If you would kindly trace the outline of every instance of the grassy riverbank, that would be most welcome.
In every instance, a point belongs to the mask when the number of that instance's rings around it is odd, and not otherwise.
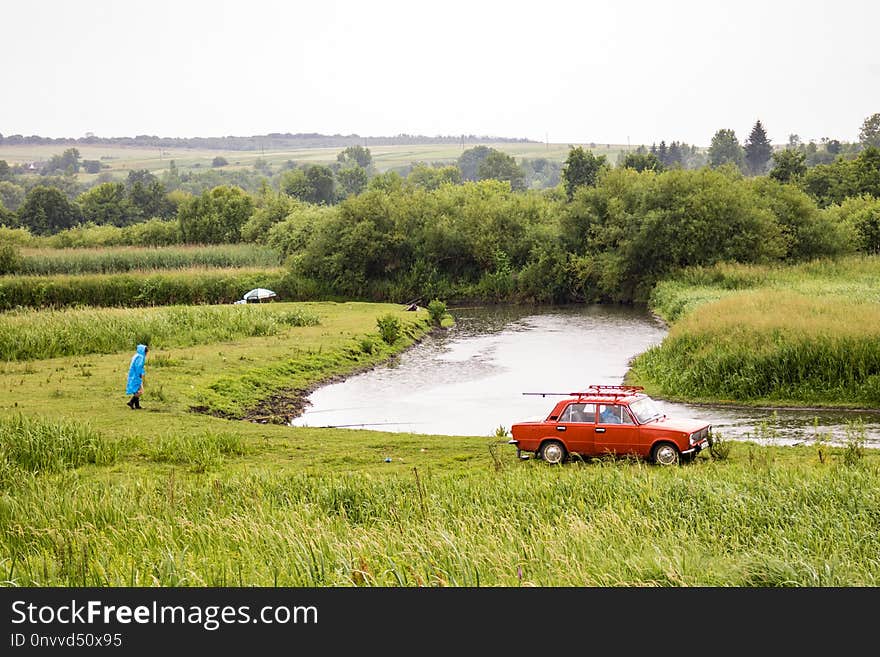
[[[787,268],[727,265],[690,270],[657,286],[652,297],[652,308],[672,325],[666,340],[634,359],[627,381],[644,385],[651,393],[671,399],[698,401],[813,406],[880,407],[880,257],[862,257],[833,262],[815,262]]]
[[[834,448],[817,439],[799,447],[762,446],[745,442],[727,443],[726,459],[703,453],[693,465],[663,469],[631,460],[572,463],[559,468],[520,459],[501,436],[446,437],[337,429],[298,428],[277,424],[313,384],[385,361],[432,329],[427,311],[405,312],[401,306],[358,303],[277,303],[236,309],[273,315],[317,316],[317,323],[277,324],[269,334],[214,335],[199,324],[208,308],[155,310],[174,315],[174,330],[153,336],[142,412],[127,409],[122,388],[131,352],[110,342],[97,353],[5,361],[0,372],[0,580],[7,586],[477,586],[874,586],[880,583],[880,541],[875,510],[880,507],[880,454],[855,442]],[[25,321],[53,336],[66,313],[83,312],[76,329],[84,341],[112,315],[142,315],[143,309],[25,313]],[[390,314],[401,322],[401,336],[390,346],[377,333],[377,320]]]

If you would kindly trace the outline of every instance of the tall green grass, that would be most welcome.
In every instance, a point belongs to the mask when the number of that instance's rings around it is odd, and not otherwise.
[[[29,480],[0,506],[0,579],[17,586],[766,586],[876,586],[880,581],[880,541],[875,510],[880,506],[880,472],[875,463],[847,467],[838,456],[833,463],[780,466],[771,459],[746,459],[743,445],[735,457],[724,462],[700,461],[686,468],[664,469],[624,462],[556,467],[533,461],[468,473],[428,469],[375,476],[350,472],[285,474],[256,469],[246,474],[194,474],[175,469],[106,481],[65,475]]]
[[[174,306],[140,309],[68,309],[43,311],[30,309],[10,311],[0,316],[0,360],[17,361],[100,353],[107,354],[133,349],[133,345],[145,342],[159,348],[177,347],[225,341],[245,337],[274,335],[291,327],[318,325],[319,317],[315,314],[285,303],[213,306]]]
[[[216,268],[252,268],[261,267],[276,268],[281,265],[279,253],[267,247],[250,244],[160,247],[126,247],[83,249],[25,249],[22,253],[22,261],[18,273],[24,275],[38,275],[110,273],[150,270],[175,269],[186,269],[195,267]]]
[[[754,289],[767,289],[795,291],[813,297],[837,297],[843,299],[856,299],[880,303],[880,259],[876,256],[855,256],[832,260],[817,260],[792,266],[720,263],[710,267],[694,267],[683,270],[656,285],[650,296],[650,307],[668,322],[673,322],[705,303],[718,300],[740,291]]]
[[[177,433],[160,435],[146,445],[144,452],[151,461],[162,463],[169,463],[188,466],[193,472],[204,472],[223,463],[225,457],[243,455],[247,453],[247,447],[240,436],[231,432],[218,432],[209,430],[202,433],[195,434]]]
[[[181,304],[211,304],[230,303],[241,298],[245,292],[258,286],[275,290],[281,300],[303,300],[303,294],[309,294],[285,269],[278,267],[268,268],[193,268],[170,271],[72,275],[36,276],[9,275],[0,277],[0,311],[21,307],[33,308],[82,306],[115,307],[138,307]]]
[[[89,463],[104,465],[115,462],[119,449],[118,443],[109,441],[86,424],[70,421],[55,421],[42,418],[18,415],[14,417],[0,418],[0,469],[16,468],[29,472],[37,473],[62,471]]]
[[[662,343],[635,358],[627,379],[649,386],[652,392],[670,397],[706,400],[743,401],[875,407],[880,405],[880,258],[856,258],[841,262],[817,262],[790,268],[770,268],[727,266],[691,271],[658,286],[652,299],[659,314],[676,321]]]

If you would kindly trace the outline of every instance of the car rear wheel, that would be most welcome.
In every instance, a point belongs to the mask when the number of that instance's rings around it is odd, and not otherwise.
[[[555,465],[563,462],[566,456],[566,450],[563,444],[558,441],[552,440],[543,444],[540,451],[541,459],[548,463]]]
[[[675,446],[669,443],[660,443],[655,445],[652,451],[652,459],[655,464],[664,466],[675,465],[679,463],[681,458],[679,451]]]

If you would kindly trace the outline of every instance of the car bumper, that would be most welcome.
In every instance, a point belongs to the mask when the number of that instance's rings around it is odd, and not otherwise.
[[[704,449],[708,449],[710,445],[708,439],[703,439],[702,441],[694,445],[688,449],[681,452],[684,456],[685,455],[693,453],[698,453]]]
[[[522,460],[526,460],[530,458],[530,454],[522,451],[519,447],[519,440],[514,439],[507,440],[508,444],[513,445],[517,447],[517,457]]]

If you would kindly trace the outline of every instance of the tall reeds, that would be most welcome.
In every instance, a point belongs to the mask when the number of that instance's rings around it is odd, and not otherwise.
[[[19,361],[98,353],[114,353],[133,349],[133,345],[146,341],[155,347],[187,346],[247,337],[274,335],[290,327],[317,325],[319,316],[290,304],[273,303],[212,306],[172,306],[138,309],[104,309],[88,308],[53,310],[20,309],[0,315],[0,360]]]
[[[16,273],[23,275],[39,275],[113,273],[170,269],[187,269],[196,267],[213,268],[253,268],[262,267],[275,268],[281,265],[280,256],[276,251],[267,247],[251,244],[228,244],[224,245],[213,245],[161,247],[121,247],[48,249],[23,249],[20,267]]]
[[[805,403],[880,406],[880,303],[865,294],[815,296],[782,289],[765,288],[728,294],[713,302],[701,304],[678,320],[662,343],[637,357],[632,364],[631,379],[655,384],[663,394],[680,397],[748,401],[752,400],[795,401]]]
[[[138,307],[179,304],[207,304],[230,303],[241,298],[244,293],[256,287],[264,287],[274,290],[282,300],[298,299],[299,290],[297,284],[283,267],[268,268],[198,268],[106,274],[35,276],[8,275],[0,277],[0,311],[19,307],[34,308],[82,306],[109,307]]]

